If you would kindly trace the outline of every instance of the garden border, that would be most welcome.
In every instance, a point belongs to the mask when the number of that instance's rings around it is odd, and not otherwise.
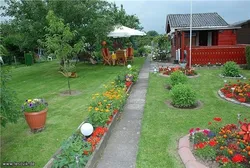
[[[217,92],[220,98],[224,99],[232,103],[241,105],[245,106],[250,107],[250,104],[244,103],[242,103],[234,99],[225,97],[223,93],[219,90],[217,91],[219,92]]]
[[[218,75],[222,78],[235,79],[240,79],[244,78],[244,76],[240,74],[239,73],[240,77],[232,77],[224,76],[221,74]]]
[[[94,151],[91,155],[87,163],[84,168],[95,168],[95,167],[98,162],[98,158],[100,158],[107,144],[107,142],[112,132],[112,131],[116,124],[122,112],[120,110],[118,113],[114,115],[113,119],[110,124],[109,124],[107,128],[108,130],[101,138],[101,139],[97,145],[95,150]],[[53,160],[54,161],[56,156],[62,152],[61,146],[53,155],[43,168],[51,168],[53,164]],[[129,87],[126,92],[126,94],[129,94],[131,91],[132,87],[135,83],[134,81]]]
[[[165,100],[165,105],[166,103],[168,107],[175,109],[188,110],[196,110],[202,108],[204,104],[199,100],[197,100],[198,106],[193,108],[179,108],[175,107],[170,103],[173,101],[168,100],[166,102]]]
[[[200,76],[199,72],[198,74],[193,76],[190,76],[184,75],[188,78],[196,78]],[[170,75],[165,75],[161,73],[159,73],[159,76],[166,77],[170,77]]]
[[[195,157],[190,149],[190,145],[189,138],[190,135],[189,134],[185,136],[180,138],[178,144],[178,153],[182,161],[186,168],[208,168],[208,167],[197,161]]]

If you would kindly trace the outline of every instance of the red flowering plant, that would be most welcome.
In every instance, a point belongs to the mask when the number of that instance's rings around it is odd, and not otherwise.
[[[220,89],[221,92],[228,98],[232,98],[240,102],[249,103],[250,103],[250,80],[249,78],[248,82],[242,82],[239,80],[234,84],[228,83],[230,84],[225,84],[223,88]]]
[[[212,122],[209,122],[208,129],[202,130],[197,131],[197,129],[192,129],[189,131],[190,135],[190,140],[193,145],[195,155],[205,160],[209,160],[216,161],[219,165],[219,167],[240,167],[245,168],[249,167],[250,163],[250,122],[246,121],[248,120],[244,118],[244,122],[240,122],[236,125],[234,124],[230,124],[222,125],[222,119],[218,117],[214,117]]]
[[[164,75],[172,75],[170,74],[176,71],[180,71],[184,73],[184,74],[188,76],[192,76],[197,75],[197,73],[194,68],[189,68],[185,67],[187,68],[177,67],[168,67],[164,68],[163,66],[161,67],[159,67],[159,72],[163,74]]]

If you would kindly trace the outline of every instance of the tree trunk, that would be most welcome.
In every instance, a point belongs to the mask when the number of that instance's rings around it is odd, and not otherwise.
[[[67,80],[68,78],[68,84],[69,94],[71,95],[70,82],[70,78],[69,80],[70,77],[68,75]]]

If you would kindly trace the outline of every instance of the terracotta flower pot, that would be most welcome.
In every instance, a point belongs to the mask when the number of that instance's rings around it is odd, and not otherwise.
[[[28,124],[31,129],[31,130],[35,130],[44,128],[46,120],[46,116],[47,114],[48,108],[45,109],[39,112],[24,112],[25,118]]]

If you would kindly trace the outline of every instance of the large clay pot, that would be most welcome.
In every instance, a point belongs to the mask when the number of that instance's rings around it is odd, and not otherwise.
[[[28,124],[31,129],[32,130],[36,130],[44,128],[46,120],[46,116],[47,114],[48,108],[45,109],[39,112],[24,112],[25,118]]]

